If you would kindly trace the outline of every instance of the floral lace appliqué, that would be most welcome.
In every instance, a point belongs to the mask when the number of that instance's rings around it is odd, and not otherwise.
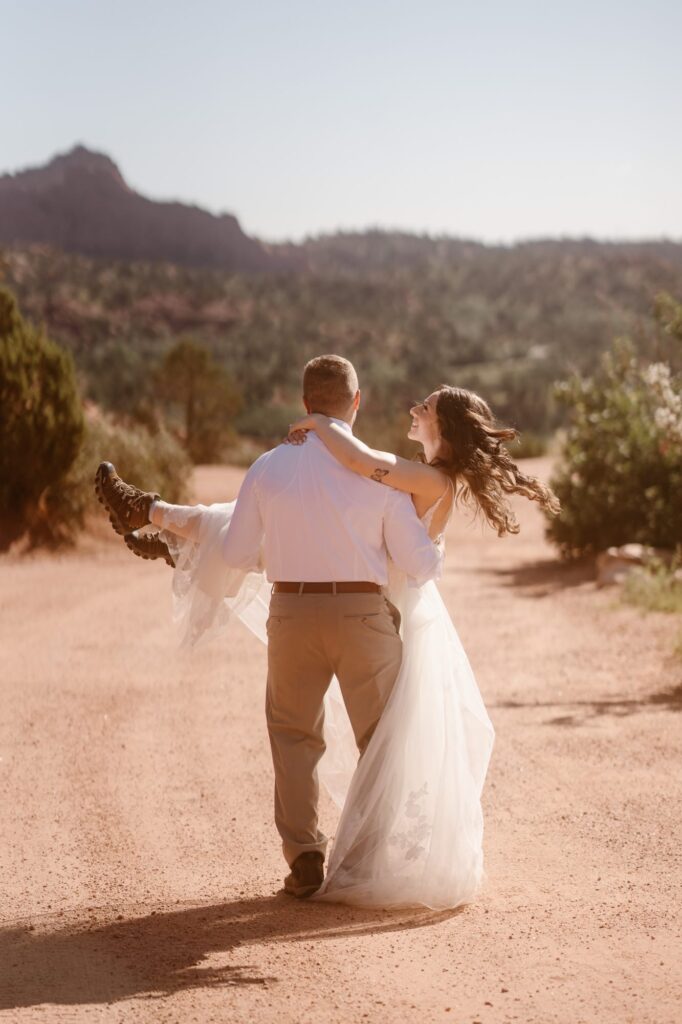
[[[405,859],[412,861],[419,859],[427,852],[424,842],[429,836],[431,831],[428,821],[428,817],[424,810],[424,805],[428,797],[428,786],[425,782],[421,788],[410,792],[405,803],[401,819],[407,819],[407,827],[402,831],[392,834],[389,838],[389,842],[403,850]]]

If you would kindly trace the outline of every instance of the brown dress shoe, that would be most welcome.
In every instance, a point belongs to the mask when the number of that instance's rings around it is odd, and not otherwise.
[[[110,522],[117,533],[125,535],[150,523],[149,513],[151,504],[160,497],[157,493],[145,492],[121,479],[110,462],[102,462],[98,468],[95,479],[95,489],[97,497],[110,514]]]
[[[143,534],[133,531],[133,532],[125,534],[124,539],[126,546],[136,555],[145,559],[154,559],[163,558],[170,567],[176,567],[168,547],[160,538],[158,532]]]
[[[297,898],[306,898],[312,895],[320,888],[324,879],[324,857],[322,853],[315,851],[301,853],[291,866],[291,871],[284,881],[284,892]]]

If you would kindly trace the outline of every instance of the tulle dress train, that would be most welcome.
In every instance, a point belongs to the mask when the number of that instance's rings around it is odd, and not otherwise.
[[[378,725],[360,760],[336,678],[325,697],[325,753],[319,765],[320,778],[341,810],[324,883],[314,899],[378,907],[424,906],[435,909],[453,908],[474,898],[484,878],[482,792],[494,741],[494,730],[463,647],[434,581],[410,588],[404,576],[392,568],[387,595],[402,615],[403,659],[399,675]],[[270,588],[263,574],[230,569],[221,560],[222,545],[235,502],[179,509],[167,505],[162,535],[174,557],[174,616],[187,645],[221,631],[235,614],[265,644]],[[191,535],[184,538],[172,532],[174,526]],[[191,530],[179,518],[192,516]]]

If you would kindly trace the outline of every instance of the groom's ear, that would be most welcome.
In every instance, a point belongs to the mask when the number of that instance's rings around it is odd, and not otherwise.
[[[358,388],[353,401],[353,411],[357,411],[359,407],[361,398],[361,392]]]

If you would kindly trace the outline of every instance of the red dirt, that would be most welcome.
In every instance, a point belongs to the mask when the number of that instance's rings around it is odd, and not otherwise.
[[[0,725],[2,923],[0,927],[0,1019],[14,1021],[257,1022],[482,1022],[661,1024],[680,1020],[680,867],[682,662],[672,654],[680,619],[625,608],[612,590],[596,591],[589,567],[560,567],[544,538],[538,509],[520,499],[521,535],[503,540],[460,519],[449,530],[447,570],[441,588],[469,655],[498,734],[483,799],[487,880],[476,902],[453,913],[379,912],[297,902],[277,893],[285,869],[272,819],[272,773],[263,713],[265,651],[239,624],[228,636],[191,656],[179,654],[170,619],[169,573],[165,565],[133,559],[120,542],[97,531],[69,555],[0,559],[0,675],[4,709]],[[197,496],[207,501],[233,497],[241,472],[206,467],[197,473]],[[334,809],[324,801],[324,822],[333,833]],[[548,463],[532,459],[531,470],[547,475]]]

